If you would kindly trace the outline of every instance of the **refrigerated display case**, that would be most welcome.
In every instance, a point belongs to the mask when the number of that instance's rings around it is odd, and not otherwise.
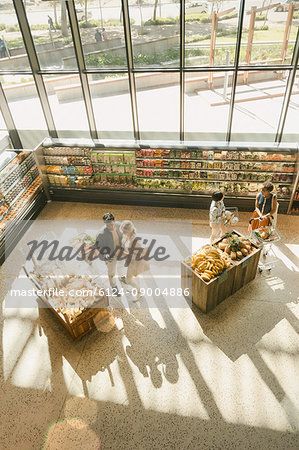
[[[226,193],[226,206],[237,206],[241,210],[251,211],[254,207],[254,199],[263,182],[269,180],[273,182],[280,203],[280,212],[286,212],[290,201],[298,168],[298,148],[283,144],[274,146],[264,144],[248,146],[232,144],[215,145],[200,143],[182,144],[151,142],[112,143],[108,141],[70,140],[45,139],[35,150],[36,156],[49,197],[54,200],[93,201],[108,203],[118,203],[197,208],[209,208],[211,193],[218,188]]]
[[[29,224],[29,220],[34,218],[40,211],[46,202],[46,198],[33,152],[28,150],[6,150],[0,154],[0,263],[2,264],[6,257],[14,247]]]

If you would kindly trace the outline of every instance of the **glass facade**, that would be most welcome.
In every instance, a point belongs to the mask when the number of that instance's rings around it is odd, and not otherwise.
[[[132,116],[131,109],[129,83],[128,78],[128,74],[124,73],[115,73],[113,74],[90,74],[88,78],[90,89],[97,130],[100,136],[105,139],[113,139],[116,135],[122,139],[134,139]]]
[[[179,139],[179,123],[180,117],[179,113],[180,107],[179,76],[177,73],[166,73],[157,72],[153,73],[144,73],[136,75],[137,105],[139,119],[140,135],[141,139],[158,139],[163,132],[166,139]]]
[[[51,109],[56,129],[59,137],[77,137],[79,133],[85,132],[85,136],[89,137],[89,130],[82,90],[79,76],[75,74],[67,74],[57,76],[59,75],[44,76],[43,78]]]
[[[261,0],[257,0],[254,5],[248,0],[233,2],[147,1],[117,0],[113,3],[105,0],[43,0],[19,1],[8,0],[1,5],[0,42],[0,81],[17,130],[23,135],[32,128],[40,132],[35,136],[66,137],[74,136],[122,139],[154,139],[205,140],[289,142],[298,141],[299,106],[297,100],[299,74],[295,73],[299,51],[297,10],[290,4],[266,4]],[[2,108],[2,115],[7,114],[7,108]]]
[[[186,140],[211,140],[213,136],[217,139],[221,140],[225,140],[229,115],[229,109],[231,94],[231,88],[233,72],[229,72],[187,73],[185,79],[185,136]]]

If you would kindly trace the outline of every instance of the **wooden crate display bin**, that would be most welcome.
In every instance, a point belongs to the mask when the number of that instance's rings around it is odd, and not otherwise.
[[[252,243],[250,245],[254,248],[253,252],[239,261],[234,261],[235,269],[235,274],[232,292],[232,294],[254,279],[256,275],[260,256],[261,252],[261,248]],[[234,229],[233,233],[240,237],[245,237]]]
[[[85,310],[78,316],[74,319],[70,320],[67,314],[56,310],[51,303],[51,299],[46,296],[39,296],[38,300],[40,304],[50,310],[63,326],[74,341],[76,341],[80,339],[90,331],[108,319],[111,315],[107,308],[109,305],[108,299],[105,293],[96,303],[94,307],[93,306]],[[24,270],[27,276],[32,282],[38,290],[43,290],[35,276],[24,266]]]
[[[254,250],[240,261],[232,261],[231,266],[221,274],[207,282],[202,279],[200,275],[191,268],[185,261],[181,262],[181,283],[183,291],[188,288],[190,295],[186,297],[199,307],[200,310],[206,313],[214,309],[220,303],[255,278],[259,261],[261,249],[254,244],[250,243]],[[232,233],[240,237],[244,237],[234,229]],[[222,237],[215,242],[216,246],[225,237]]]
[[[106,295],[101,304],[102,308],[91,308],[86,311],[80,316],[72,323],[70,325],[70,331],[72,332],[73,336],[72,336],[74,340],[78,340],[90,331],[109,318],[111,314],[105,309],[108,305],[108,301]]]
[[[181,286],[183,291],[188,288],[190,293],[189,298],[193,303],[197,305],[201,311],[206,313],[214,309],[221,302],[232,294],[233,284],[234,281],[235,265],[233,265],[217,277],[212,279],[208,282],[204,281],[184,260],[181,264]]]

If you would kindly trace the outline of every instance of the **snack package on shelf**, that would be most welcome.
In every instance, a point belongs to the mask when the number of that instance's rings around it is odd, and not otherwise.
[[[44,147],[43,150],[43,154],[46,156],[54,156],[52,155],[61,156],[88,156],[90,151],[86,148],[76,147],[57,147],[53,146],[55,147]]]
[[[64,186],[68,185],[69,186],[85,186],[90,184],[91,182],[91,178],[89,175],[85,176],[67,175],[54,175],[48,174],[48,178],[49,182],[51,185]]]
[[[135,165],[136,163],[135,153],[129,153],[125,152],[123,156],[124,160],[124,163],[130,165]]]
[[[48,165],[68,165],[68,157],[66,156],[44,156],[45,163]]]

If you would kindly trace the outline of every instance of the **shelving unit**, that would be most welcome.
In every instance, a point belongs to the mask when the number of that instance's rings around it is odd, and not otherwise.
[[[271,180],[275,186],[280,205],[280,212],[287,212],[294,185],[294,181],[297,171],[298,150],[295,145],[291,148],[283,144],[273,146],[264,144],[248,146],[233,144],[214,145],[201,143],[182,144],[171,142],[167,143],[151,142],[112,143],[108,141],[86,140],[73,141],[69,139],[60,140],[54,139],[45,139],[35,150],[36,158],[42,170],[42,177],[50,199],[61,200],[114,203],[204,208],[209,207],[212,190],[221,189],[226,193],[226,206],[235,206],[237,201],[240,210],[251,211],[254,207],[254,199],[264,181]],[[89,173],[85,175],[79,175],[80,170],[76,164],[65,166],[63,163],[78,155],[85,158]],[[46,163],[46,157],[57,156],[56,168]]]
[[[6,257],[15,246],[23,234],[30,224],[30,220],[36,217],[46,203],[46,199],[42,184],[32,151],[26,150],[7,150],[0,156],[0,264],[2,264]]]

